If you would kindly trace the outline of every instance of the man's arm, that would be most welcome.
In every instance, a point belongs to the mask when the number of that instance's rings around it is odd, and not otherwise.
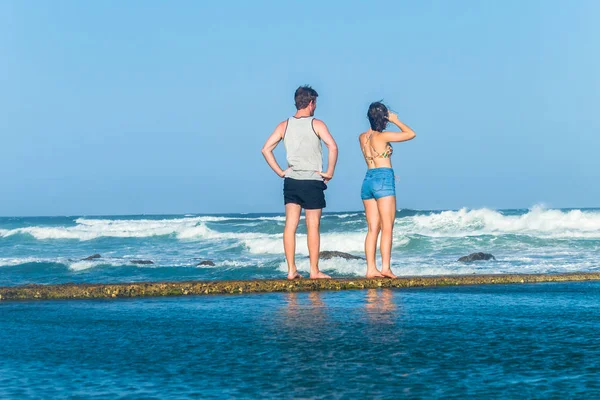
[[[313,128],[318,135],[323,141],[328,149],[328,167],[326,172],[318,171],[323,178],[325,183],[332,179],[337,161],[338,154],[338,150],[337,145],[333,137],[330,133],[325,123],[317,119],[313,119]]]
[[[285,177],[285,171],[280,167],[275,158],[273,151],[277,146],[284,136],[287,125],[287,120],[282,122],[276,127],[274,131],[265,143],[262,149],[262,153],[264,157],[268,164],[279,177]]]

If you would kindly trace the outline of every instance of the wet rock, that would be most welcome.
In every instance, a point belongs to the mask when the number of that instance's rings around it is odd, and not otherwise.
[[[145,265],[154,264],[154,262],[150,260],[131,260],[131,263],[136,264]]]
[[[457,261],[459,262],[463,262],[468,263],[468,262],[479,261],[496,260],[495,258],[492,254],[488,253],[479,252],[477,253],[473,253],[467,256],[460,257]]]
[[[245,293],[320,291],[329,290],[335,291],[355,289],[402,288],[433,287],[484,284],[512,284],[546,282],[591,281],[600,281],[600,272],[588,273],[542,274],[503,274],[481,275],[453,275],[426,277],[402,277],[395,279],[368,279],[355,277],[350,279],[302,279],[290,281],[284,279],[274,280],[222,281],[151,282],[144,282],[109,284],[90,283],[82,284],[34,285],[0,287],[0,301],[42,299],[46,300],[57,299],[119,298],[128,297],[169,296]]]
[[[335,257],[342,258],[348,260],[364,260],[364,258],[362,257],[355,256],[347,253],[336,251],[323,251],[319,253],[319,258],[323,260],[327,260],[331,259]]]
[[[215,263],[213,261],[209,260],[204,260],[197,264],[197,266],[215,266]]]
[[[82,259],[82,261],[89,261],[101,258],[101,255],[99,254],[94,254],[92,255]]]

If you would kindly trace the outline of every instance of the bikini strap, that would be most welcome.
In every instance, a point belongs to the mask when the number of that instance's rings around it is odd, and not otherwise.
[[[374,162],[374,159],[377,158],[384,158],[384,153],[380,153],[374,148],[372,144],[371,139],[374,133],[375,132],[372,132],[367,139],[366,143],[365,141],[365,147],[368,143],[370,147],[374,155],[374,156],[367,158]]]
[[[371,133],[366,140],[365,143],[362,148],[363,154],[366,160],[370,162],[374,163],[374,157],[372,156],[367,156],[365,149],[366,149],[368,143],[369,144],[372,150],[373,149],[372,145],[370,145],[370,140],[373,134],[374,133]],[[376,151],[375,152],[376,154]]]

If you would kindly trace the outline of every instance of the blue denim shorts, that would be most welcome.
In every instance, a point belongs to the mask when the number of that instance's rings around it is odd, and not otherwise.
[[[361,188],[361,196],[362,200],[377,199],[389,196],[395,196],[395,178],[393,168],[375,168],[373,169],[368,169]]]

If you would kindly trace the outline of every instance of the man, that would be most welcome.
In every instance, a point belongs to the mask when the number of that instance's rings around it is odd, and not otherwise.
[[[279,124],[263,146],[262,153],[269,165],[277,175],[284,179],[284,199],[286,214],[286,220],[284,232],[284,248],[288,269],[288,279],[302,278],[297,271],[295,262],[296,232],[302,209],[305,209],[310,265],[310,279],[331,278],[319,270],[318,262],[320,247],[320,221],[323,209],[326,205],[324,193],[326,185],[333,176],[338,154],[337,145],[324,122],[314,118],[318,93],[309,86],[302,86],[295,91],[295,104],[297,111],[294,116]],[[276,161],[273,151],[282,139],[286,150],[288,168],[284,171]],[[322,172],[322,140],[328,148],[328,168],[326,172]]]

